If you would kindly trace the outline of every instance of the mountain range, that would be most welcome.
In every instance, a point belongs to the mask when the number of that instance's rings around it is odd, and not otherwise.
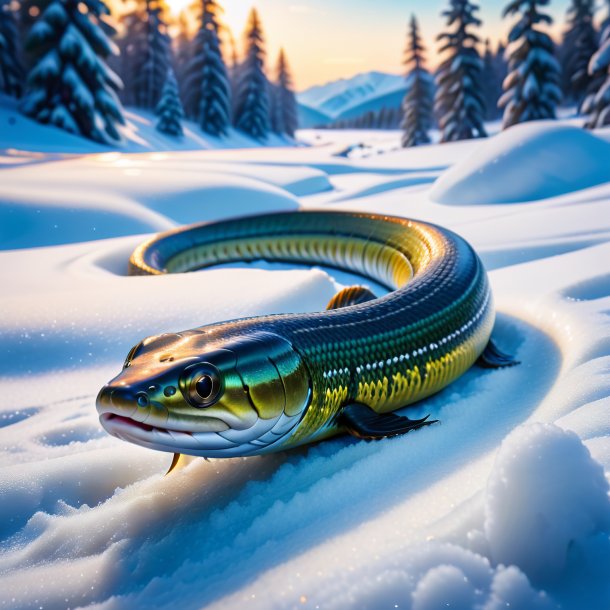
[[[348,79],[341,79],[322,85],[314,86],[302,92],[297,94],[299,117],[299,123],[302,128],[327,125],[336,121],[355,118],[360,116],[369,111],[377,112],[383,108],[395,108],[399,106],[407,90],[407,83],[404,76],[375,71],[365,72]]]

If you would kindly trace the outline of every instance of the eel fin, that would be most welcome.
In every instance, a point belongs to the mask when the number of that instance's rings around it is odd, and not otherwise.
[[[477,365],[483,368],[501,368],[514,366],[520,364],[520,362],[509,355],[502,352],[491,339],[490,339],[485,349],[476,362]]]
[[[170,466],[168,470],[165,475],[166,476],[170,474],[173,470],[178,469],[182,469],[192,461],[192,456],[190,456],[178,453],[174,453],[172,461]]]
[[[369,289],[363,286],[357,285],[344,288],[334,295],[334,296],[329,302],[326,308],[328,310],[337,309],[366,302],[377,298],[375,294]]]
[[[360,403],[353,403],[343,408],[338,421],[352,436],[363,439],[378,439],[400,435],[437,422],[439,420],[429,420],[429,415],[421,419],[412,420],[407,417],[398,415],[394,413],[377,413],[369,407]]]

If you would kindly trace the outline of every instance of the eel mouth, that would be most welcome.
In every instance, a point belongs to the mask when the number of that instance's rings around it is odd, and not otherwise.
[[[100,415],[100,423],[109,434],[126,441],[140,445],[164,451],[185,453],[198,455],[202,452],[212,452],[228,450],[237,448],[238,444],[222,436],[216,432],[204,432],[192,433],[187,431],[164,428],[138,421],[126,416],[107,412]]]
[[[256,424],[247,430],[234,430],[194,432],[164,428],[138,421],[126,416],[108,412],[100,414],[100,423],[108,433],[122,440],[157,450],[206,457],[234,457],[260,454],[276,443],[296,426],[300,417],[283,415],[272,420],[258,419]]]
[[[151,432],[155,429],[162,431],[166,431],[166,429],[157,427],[141,422],[139,422],[130,418],[112,413],[103,413],[100,417],[100,421],[105,429],[108,426],[112,427],[118,425],[126,425],[140,429],[146,432]]]

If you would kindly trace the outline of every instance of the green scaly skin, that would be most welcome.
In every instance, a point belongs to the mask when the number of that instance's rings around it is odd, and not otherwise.
[[[102,424],[112,435],[159,450],[211,457],[253,455],[282,450],[328,437],[344,430],[341,414],[347,406],[358,402],[384,414],[431,396],[462,375],[481,355],[490,338],[495,316],[487,277],[479,258],[464,240],[447,229],[418,221],[370,214],[314,211],[258,216],[182,228],[155,237],[138,247],[130,259],[130,273],[144,275],[185,272],[230,262],[261,260],[327,265],[364,276],[389,288],[389,294],[367,302],[315,313],[273,315],[230,321],[146,339],[132,349],[122,372],[101,390],[97,402]]]

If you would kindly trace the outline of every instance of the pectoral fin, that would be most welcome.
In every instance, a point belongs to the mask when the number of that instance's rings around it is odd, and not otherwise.
[[[483,368],[501,368],[513,366],[520,364],[520,362],[511,356],[500,351],[493,341],[490,339],[485,349],[476,362],[477,365]]]
[[[375,294],[369,289],[363,286],[353,286],[347,287],[339,291],[329,302],[326,308],[328,310],[337,309],[366,302],[377,298]]]
[[[193,456],[186,455],[178,453],[174,453],[172,461],[170,466],[168,470],[165,475],[166,476],[170,474],[173,470],[177,469],[181,469],[188,465],[194,459]]]
[[[378,439],[400,435],[434,423],[439,420],[429,420],[429,415],[421,419],[412,420],[404,416],[400,416],[394,413],[387,413],[379,414],[365,404],[355,403],[344,407],[339,417],[339,423],[353,436],[364,439]]]

